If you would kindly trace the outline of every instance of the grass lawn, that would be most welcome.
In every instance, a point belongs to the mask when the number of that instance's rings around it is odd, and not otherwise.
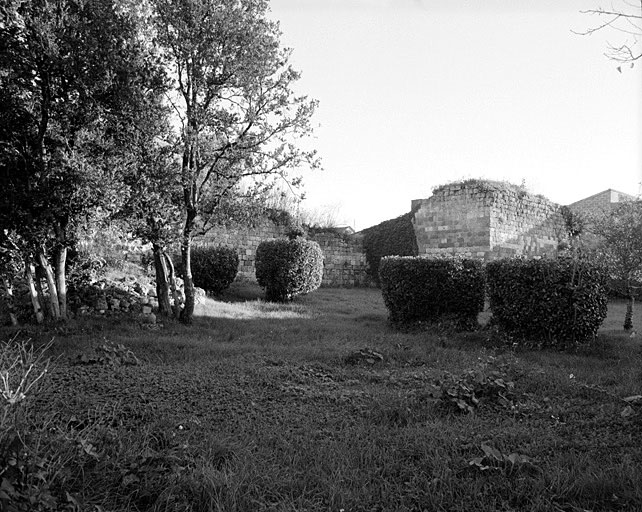
[[[170,323],[149,331],[127,318],[79,319],[68,327],[20,333],[40,344],[56,337],[50,353],[56,358],[38,393],[29,393],[11,420],[19,423],[28,451],[12,450],[8,431],[3,433],[2,463],[7,465],[13,452],[22,471],[11,473],[15,493],[34,494],[38,507],[23,510],[132,511],[557,511],[642,510],[642,402],[627,403],[623,398],[642,394],[642,336],[631,338],[621,330],[625,304],[614,302],[597,341],[576,353],[513,351],[494,340],[489,330],[461,334],[441,327],[403,332],[390,327],[379,289],[323,289],[283,306],[263,302],[258,287],[237,284],[220,300],[206,299],[199,305],[193,327]],[[111,356],[99,347],[110,343],[122,344],[139,358],[139,365],[106,364]],[[465,388],[475,385],[481,400],[472,413],[458,412],[457,399],[471,404]],[[383,355],[383,362],[369,351],[361,358],[350,356],[365,348]],[[633,325],[642,326],[642,316],[638,310]],[[2,339],[9,340],[13,332],[5,329]]]

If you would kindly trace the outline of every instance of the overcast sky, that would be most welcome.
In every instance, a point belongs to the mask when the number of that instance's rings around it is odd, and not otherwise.
[[[272,18],[280,20],[283,44],[294,49],[292,63],[304,74],[296,89],[319,100],[315,144],[323,160],[324,171],[306,173],[307,208],[340,207],[339,220],[361,229],[408,212],[412,199],[429,197],[434,186],[466,178],[487,178],[526,184],[528,189],[565,205],[608,188],[638,194],[642,177],[642,65],[617,72],[615,63],[603,56],[608,42],[623,42],[622,34],[604,31],[585,38],[574,33],[598,24],[599,20],[578,11],[599,6],[596,0],[271,0]]]

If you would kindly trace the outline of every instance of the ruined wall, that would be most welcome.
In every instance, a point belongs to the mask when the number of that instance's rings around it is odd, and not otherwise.
[[[458,253],[470,257],[483,258],[487,260],[516,255],[537,256],[555,253],[559,242],[564,236],[563,223],[559,206],[543,197],[530,194],[515,186],[499,182],[472,180],[438,187],[430,198],[412,202],[421,206],[415,215],[414,224],[420,256]]]
[[[566,238],[563,218],[560,212],[560,205],[552,202],[542,196],[536,196],[522,191],[509,189],[505,191],[496,191],[495,200],[491,209],[491,223],[490,228],[492,257],[501,257],[518,255],[531,256],[555,255],[560,242]]]
[[[415,229],[419,255],[435,256],[441,254],[460,253],[470,257],[483,257],[490,249],[490,219],[491,201],[487,194],[472,187],[454,184],[437,189],[430,198],[413,201],[413,206],[421,205],[416,212],[413,224]]]
[[[557,253],[558,244],[565,238],[560,206],[543,197],[530,194],[519,187],[502,182],[471,180],[465,182],[446,185],[435,189],[431,198],[412,201],[413,223],[419,255],[431,256],[456,253],[487,260],[516,255],[533,257]],[[371,285],[363,242],[363,235],[349,235],[329,230],[311,230],[308,239],[318,242],[324,254],[323,286],[346,287]],[[239,278],[255,280],[255,256],[257,247],[262,241],[283,238],[289,228],[265,218],[257,227],[221,228],[196,241],[197,245],[226,246],[237,250],[240,259]]]
[[[367,265],[362,243],[362,237],[358,235],[342,235],[331,231],[323,232],[312,232],[308,238],[319,243],[324,255],[324,270],[322,286],[339,287],[369,286],[369,278],[366,273]],[[206,246],[224,246],[237,250],[239,257],[239,269],[237,279],[256,280],[255,271],[255,258],[257,246],[263,241],[278,239],[286,236],[288,228],[265,218],[257,227],[218,228],[209,232],[205,237],[195,240],[195,245]]]

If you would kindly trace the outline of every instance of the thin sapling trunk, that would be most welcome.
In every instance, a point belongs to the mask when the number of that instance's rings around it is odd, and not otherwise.
[[[181,253],[183,268],[184,268],[183,273],[185,302],[184,307],[181,313],[181,320],[187,324],[191,324],[195,305],[195,294],[192,274],[191,271],[191,241],[189,236],[186,236],[181,245]]]
[[[28,285],[32,304],[37,323],[40,324],[43,322],[44,318],[38,292],[35,285],[35,269],[33,265],[29,262],[25,262],[25,274],[27,281]]]
[[[13,293],[13,287],[10,279],[5,277],[3,280],[3,284],[5,292],[5,297],[8,311],[10,319],[12,326],[19,326],[16,310],[15,301],[15,297]]]
[[[59,301],[55,279],[53,270],[43,250],[39,250],[37,255],[39,263],[45,274],[45,278],[47,283],[49,295],[49,303],[51,308],[52,316],[55,320],[61,319],[61,314],[59,305]]]
[[[168,317],[172,317],[172,312],[169,293],[169,281],[164,248],[158,244],[154,244],[153,247],[154,261],[156,281],[156,289],[159,307],[159,313],[164,316]]]
[[[60,314],[60,318],[65,319],[67,318],[67,297],[66,274],[67,247],[63,247],[56,251],[55,266],[55,274],[57,289],[57,295]]]
[[[47,296],[43,288],[44,270],[38,265],[34,265],[33,270],[33,274],[35,282],[35,287],[41,308],[42,313],[45,318],[51,318],[53,315],[50,302],[47,300]]]
[[[191,239],[194,228],[196,216],[196,209],[190,204],[187,209],[187,214],[185,224],[183,230],[181,244],[181,256],[183,267],[183,273],[185,301],[184,307],[181,313],[181,321],[187,324],[191,324],[195,305],[195,293],[193,279],[191,269]],[[186,198],[190,196],[190,191],[185,191]]]
[[[632,286],[631,286],[630,277],[627,283],[627,305],[623,327],[627,331],[631,331],[633,328],[633,315],[635,299]]]
[[[169,271],[169,278],[170,286],[174,303],[174,317],[179,319],[181,308],[181,302],[177,288],[176,281],[175,269],[172,261],[170,257],[164,252],[164,256],[166,260],[166,265]]]

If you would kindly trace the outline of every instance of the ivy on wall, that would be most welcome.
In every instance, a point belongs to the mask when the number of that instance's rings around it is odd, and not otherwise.
[[[418,256],[418,247],[414,229],[412,222],[415,214],[419,207],[419,205],[409,212],[397,218],[385,221],[375,226],[363,230],[363,246],[368,266],[368,273],[375,283],[379,284],[379,264],[382,257],[387,256]]]

